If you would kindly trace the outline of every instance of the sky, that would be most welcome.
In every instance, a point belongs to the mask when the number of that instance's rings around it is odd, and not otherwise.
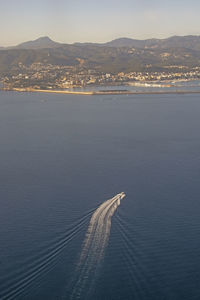
[[[139,39],[154,38],[164,38],[175,35],[200,35],[200,17],[199,19],[200,4],[200,0],[148,0],[49,0],[0,0],[0,46],[7,46],[16,45],[22,42],[36,39],[42,36],[47,36],[56,41],[65,43],[82,42],[106,42],[121,37],[126,37]]]

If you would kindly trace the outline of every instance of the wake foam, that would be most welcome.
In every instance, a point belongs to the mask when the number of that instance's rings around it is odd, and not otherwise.
[[[107,245],[109,239],[111,224],[111,219],[116,210],[120,204],[121,199],[122,199],[126,196],[123,192],[118,194],[114,197],[106,201],[99,206],[92,215],[83,245],[80,257],[74,277],[72,281],[70,297],[71,300],[76,299],[86,299],[92,288],[104,255],[105,249]]]

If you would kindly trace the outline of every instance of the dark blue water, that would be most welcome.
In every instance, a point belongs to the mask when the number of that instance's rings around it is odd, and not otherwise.
[[[90,292],[82,290],[79,299],[130,299],[143,300],[200,299],[200,180],[200,95],[80,96],[1,92],[0,97],[0,299],[24,299],[37,300],[71,299],[71,280],[76,276],[76,268],[82,245],[92,214],[100,204],[122,191],[127,194],[112,218],[110,235],[101,264]],[[91,278],[85,278],[88,287]]]

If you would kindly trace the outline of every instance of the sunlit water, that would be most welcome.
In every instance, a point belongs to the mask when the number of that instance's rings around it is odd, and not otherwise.
[[[199,182],[200,168],[200,95],[82,96],[0,92],[0,288],[0,299],[47,299],[51,300],[58,299],[114,299],[159,299],[200,299],[200,217],[200,186]],[[122,191],[127,195],[124,199],[115,198]]]

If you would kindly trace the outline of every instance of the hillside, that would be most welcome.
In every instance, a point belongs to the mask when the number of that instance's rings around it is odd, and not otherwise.
[[[18,72],[19,64],[23,64],[27,67],[34,63],[38,63],[65,66],[78,66],[81,64],[82,68],[89,69],[94,69],[99,71],[111,73],[137,71],[159,71],[171,69],[171,67],[178,68],[183,66],[190,68],[200,65],[200,37],[188,36],[186,37],[173,37],[163,40],[154,39],[141,41],[123,38],[104,44],[60,44],[53,41],[47,37],[41,38],[35,41],[23,43],[13,48],[0,50],[0,74],[5,75],[11,72]]]

